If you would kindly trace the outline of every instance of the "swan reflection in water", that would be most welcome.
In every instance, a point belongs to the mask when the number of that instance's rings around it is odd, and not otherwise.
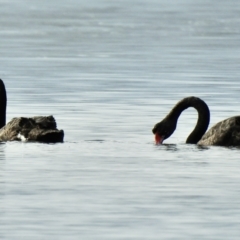
[[[56,122],[53,116],[38,116],[30,118],[23,117],[13,118],[6,126],[6,116],[7,96],[5,86],[2,80],[0,78],[0,137],[0,141],[12,141],[16,140],[21,141],[35,141],[51,143],[59,142],[63,142],[64,134],[64,130],[58,130]]]
[[[218,123],[211,128],[207,131],[210,119],[210,113],[209,109],[207,105],[204,101],[199,98],[195,97],[187,97],[178,102],[166,117],[160,122],[155,125],[152,131],[155,136],[155,140],[156,144],[162,144],[163,141],[168,138],[172,135],[176,128],[178,119],[182,112],[186,109],[190,107],[194,107],[198,112],[198,120],[196,125],[194,129],[187,138],[186,143],[202,145],[203,146],[208,146],[212,145],[219,146],[240,146],[240,116],[235,116],[224,120]]]

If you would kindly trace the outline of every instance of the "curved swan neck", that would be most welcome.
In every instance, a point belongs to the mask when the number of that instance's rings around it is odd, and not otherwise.
[[[206,131],[208,127],[210,119],[210,113],[209,109],[207,105],[204,101],[199,98],[195,97],[187,97],[182,100],[176,104],[176,105],[167,116],[166,118],[169,119],[173,120],[177,122],[179,117],[184,110],[190,107],[194,107],[198,112],[198,120],[196,125],[194,129],[188,137],[186,141],[186,143],[190,143],[194,144],[198,142],[202,137]]]
[[[2,80],[0,78],[0,127],[1,129],[4,125],[5,127],[6,121],[6,111],[7,99],[5,86]]]

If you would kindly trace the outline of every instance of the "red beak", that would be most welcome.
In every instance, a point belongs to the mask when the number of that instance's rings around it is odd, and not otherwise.
[[[162,144],[162,143],[164,139],[165,138],[159,135],[158,134],[157,132],[155,135],[155,142],[158,146],[158,144]]]

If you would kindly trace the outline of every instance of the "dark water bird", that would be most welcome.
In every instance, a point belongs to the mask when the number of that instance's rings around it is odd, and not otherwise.
[[[7,96],[5,86],[2,80],[0,78],[0,141],[15,141],[13,140],[22,141],[34,141],[45,142],[50,143],[63,142],[64,134],[64,130],[58,130],[57,127],[56,122],[53,116],[38,116],[30,118],[22,117],[17,118],[13,118],[10,122],[6,124],[6,116]]]
[[[224,120],[216,124],[211,128],[207,131],[210,119],[210,113],[209,109],[207,105],[204,101],[199,98],[195,97],[188,97],[183,99],[177,103],[166,117],[160,122],[156,124],[152,130],[153,134],[155,134],[155,140],[156,144],[161,144],[164,140],[168,138],[172,135],[176,128],[178,119],[182,112],[187,108],[192,107],[196,109],[198,113],[198,120],[196,125],[194,129],[187,138],[186,143],[193,144],[203,145],[228,146],[240,146],[240,116],[235,116]]]

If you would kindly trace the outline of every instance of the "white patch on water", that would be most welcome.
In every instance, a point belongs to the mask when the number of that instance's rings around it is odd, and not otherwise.
[[[28,140],[25,136],[20,133],[19,133],[17,137],[19,139],[24,142],[28,141]]]

